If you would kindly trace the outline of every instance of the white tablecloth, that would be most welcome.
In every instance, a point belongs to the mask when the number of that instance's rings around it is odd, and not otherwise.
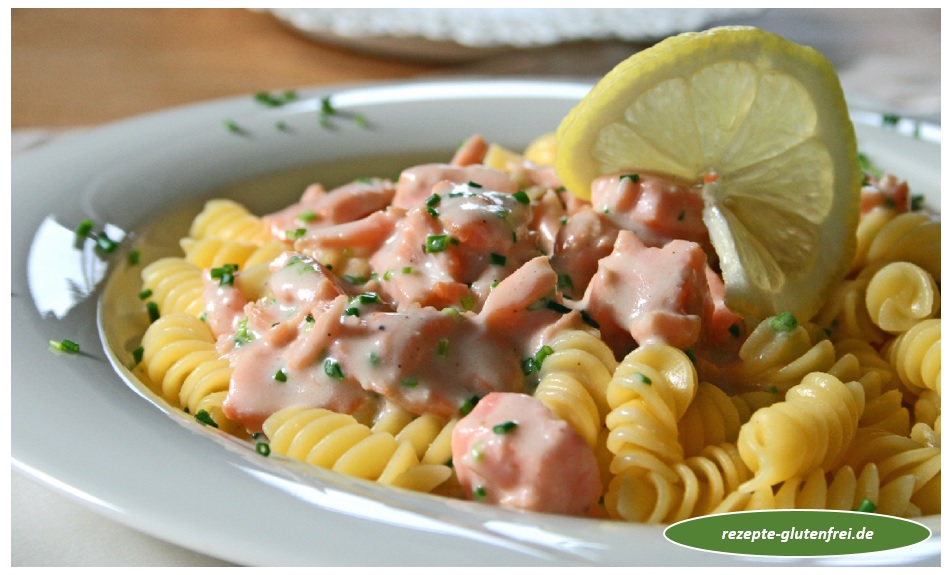
[[[765,11],[753,20],[742,22],[774,31],[798,42],[814,46],[827,55],[836,66],[853,105],[881,112],[892,112],[936,123],[940,123],[940,10],[809,10]],[[12,566],[207,566],[228,564],[214,558],[169,544],[116,523],[50,487],[38,484],[14,471],[11,483]],[[583,71],[607,67],[610,61],[593,62],[575,55],[572,63],[570,50],[557,47],[559,64],[554,68],[551,59],[540,54],[520,53],[512,57],[488,60],[466,66],[463,71],[490,74],[516,74],[521,73],[577,75]],[[13,152],[42,144],[48,139],[62,136],[61,132],[38,129],[14,132]],[[621,54],[607,49],[599,54],[602,59],[622,58]]]

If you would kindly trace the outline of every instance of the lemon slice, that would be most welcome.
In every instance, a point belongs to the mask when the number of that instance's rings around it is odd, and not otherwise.
[[[589,198],[592,179],[608,173],[637,171],[660,173],[695,183],[704,200],[703,218],[720,261],[726,289],[726,305],[746,318],[763,318],[789,310],[803,322],[814,316],[833,283],[843,277],[855,252],[861,178],[854,130],[834,66],[816,50],[787,41],[779,36],[752,27],[723,27],[674,36],[628,58],[605,76],[562,121],[557,130],[556,171],[564,186],[578,197]]]

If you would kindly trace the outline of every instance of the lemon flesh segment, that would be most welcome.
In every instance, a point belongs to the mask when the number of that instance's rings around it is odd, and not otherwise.
[[[726,305],[750,320],[789,311],[803,321],[814,316],[833,283],[844,276],[855,253],[861,177],[855,135],[838,77],[831,63],[818,52],[756,28],[726,27],[672,37],[627,59],[606,75],[558,126],[555,169],[565,187],[580,198],[589,198],[592,179],[605,174],[627,171],[661,173],[695,183],[705,202],[703,218],[718,256],[726,288]]]

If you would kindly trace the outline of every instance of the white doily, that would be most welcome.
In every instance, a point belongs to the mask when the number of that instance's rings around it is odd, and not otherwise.
[[[762,9],[634,9],[586,9],[572,8],[552,9],[490,8],[472,9],[432,8],[356,9],[308,9],[286,8],[267,10],[277,18],[300,31],[312,34],[326,33],[348,38],[371,38],[375,37],[420,38],[431,41],[448,41],[474,48],[514,47],[521,48],[544,46],[567,41],[616,39],[634,41],[655,40],[677,32],[697,30],[710,21],[755,16]]]

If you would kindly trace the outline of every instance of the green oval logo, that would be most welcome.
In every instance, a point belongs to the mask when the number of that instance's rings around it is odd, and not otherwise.
[[[931,536],[930,530],[925,526],[910,520],[891,516],[851,511],[815,510],[764,510],[726,513],[699,517],[675,523],[665,529],[664,534],[669,541],[684,546],[707,551],[733,554],[780,557],[808,557],[857,554],[896,549],[925,541]]]

